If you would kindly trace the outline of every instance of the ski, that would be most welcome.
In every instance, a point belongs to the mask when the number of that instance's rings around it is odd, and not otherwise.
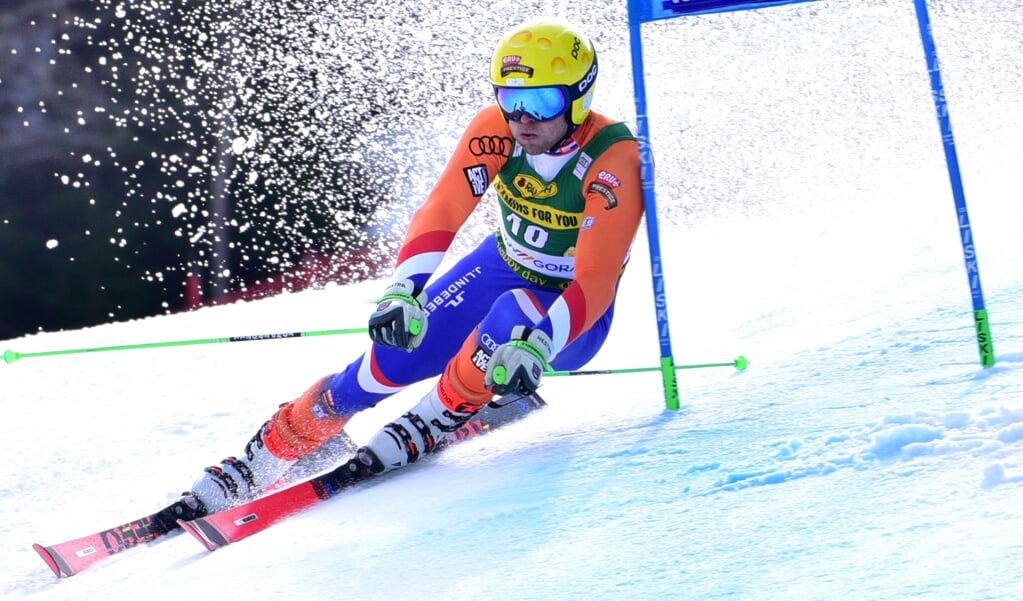
[[[151,514],[83,537],[52,545],[32,544],[33,548],[58,578],[66,578],[79,573],[115,555],[175,533],[182,527],[212,549],[237,541],[268,527],[272,523],[337,494],[346,486],[338,486],[339,474],[346,464],[330,472],[308,479],[312,474],[320,473],[336,464],[336,457],[353,453],[356,445],[343,433],[324,444],[323,451],[301,460],[283,478],[290,486],[232,510],[196,520],[193,508],[180,500]],[[546,404],[538,395],[510,400],[498,399],[483,409],[454,434],[450,442],[457,442],[483,434],[490,429],[516,420]],[[251,519],[251,525],[242,520],[242,529],[237,531],[222,524],[226,514],[232,512],[243,514],[230,520]],[[255,508],[260,512],[254,520],[247,517]],[[222,528],[227,534],[217,534]],[[203,535],[210,537],[209,545]],[[266,500],[266,507],[259,505]]]
[[[194,508],[179,500],[154,513],[108,529],[76,539],[48,546],[35,543],[33,548],[58,578],[66,578],[79,573],[106,559],[142,544],[151,542],[179,531],[178,519],[191,519],[195,517]],[[297,462],[281,480],[287,484],[302,481],[335,465],[337,460],[331,460],[330,456],[333,452],[335,457],[352,453],[357,447],[347,434],[343,432],[325,442],[319,450]]]
[[[152,514],[84,537],[50,546],[34,544],[33,547],[58,578],[70,577],[112,556],[144,543],[148,543],[175,531],[179,528],[177,520],[194,516],[190,507],[182,501],[178,501]]]
[[[259,532],[288,517],[336,496],[344,491],[373,478],[374,474],[352,476],[359,468],[358,459],[352,458],[336,469],[287,488],[280,490],[230,509],[191,520],[179,518],[179,525],[211,551],[242,540]],[[535,394],[510,400],[500,399],[489,404],[455,432],[446,445],[458,443],[485,433],[492,429],[518,420],[534,410],[546,406],[545,400]]]

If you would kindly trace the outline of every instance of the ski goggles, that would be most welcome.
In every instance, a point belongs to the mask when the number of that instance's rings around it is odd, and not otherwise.
[[[570,105],[567,87],[560,86],[538,87],[509,87],[495,86],[495,90],[497,101],[507,120],[514,121],[519,121],[524,114],[537,121],[547,121],[552,120],[564,114]]]

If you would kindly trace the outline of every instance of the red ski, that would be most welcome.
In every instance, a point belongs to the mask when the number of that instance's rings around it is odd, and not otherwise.
[[[180,500],[153,514],[80,538],[49,546],[34,544],[34,549],[58,578],[65,578],[76,574],[112,556],[140,545],[177,532],[179,528],[177,520],[195,518],[195,510],[187,503]],[[345,432],[331,439],[318,451],[296,463],[285,477],[286,481],[293,482],[307,478],[312,474],[322,472],[325,467],[336,463],[331,459],[339,454],[349,454],[357,448]]]
[[[194,509],[181,500],[150,515],[80,538],[48,546],[34,543],[33,547],[58,578],[65,578],[79,573],[110,557],[174,533],[182,526],[211,550],[247,537],[282,519],[341,492],[355,482],[341,474],[347,463],[336,470],[300,483],[229,511],[194,519]],[[503,398],[489,405],[455,433],[452,443],[487,432],[491,428],[517,420],[534,409],[546,405],[541,398],[536,395],[508,402]],[[324,457],[309,456],[294,466],[287,479],[307,477],[302,475],[321,471],[321,462],[353,450],[355,446],[343,432],[325,451]]]
[[[318,491],[317,483],[323,476],[313,479],[254,500],[234,508],[195,519],[190,521],[180,520],[178,524],[211,551],[248,537],[267,528],[276,522],[318,503],[332,495],[321,496]]]
[[[176,531],[178,527],[176,520],[193,516],[188,505],[179,501],[155,513],[130,522],[77,539],[50,546],[32,544],[34,548],[58,578],[65,578],[78,573],[105,559],[141,544],[150,542],[171,532]]]
[[[361,469],[358,459],[354,458],[336,469],[293,486],[256,499],[231,509],[191,520],[180,519],[177,523],[211,551],[246,538],[264,530],[277,522],[374,478],[372,474],[355,477],[351,475]],[[520,419],[528,413],[547,404],[536,394],[500,406],[495,404],[488,405],[458,430],[448,444],[452,444],[480,435],[495,427]]]

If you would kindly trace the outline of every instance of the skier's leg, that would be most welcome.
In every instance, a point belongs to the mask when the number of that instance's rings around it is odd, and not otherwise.
[[[478,326],[465,340],[460,350],[447,364],[437,384],[409,411],[377,432],[360,454],[370,471],[377,472],[402,467],[433,451],[437,444],[454,432],[494,396],[484,385],[484,375],[490,356],[499,345],[509,340],[513,327],[527,323],[537,323],[544,317],[546,310],[558,297],[558,293],[548,290],[519,288],[504,293],[499,297]],[[595,325],[565,348],[552,364],[558,369],[577,369],[593,358],[604,342],[613,316],[613,305]]]
[[[342,372],[321,378],[296,399],[281,406],[248,442],[241,457],[230,457],[206,470],[192,488],[192,493],[211,511],[222,510],[257,496],[278,482],[294,462],[318,449],[325,441],[341,432],[353,415],[376,404],[413,383],[439,374],[449,358],[455,354],[474,323],[478,322],[499,292],[493,288],[494,278],[485,279],[480,276],[494,245],[482,245],[479,249],[462,260],[427,289],[430,331],[414,354],[374,344]]]

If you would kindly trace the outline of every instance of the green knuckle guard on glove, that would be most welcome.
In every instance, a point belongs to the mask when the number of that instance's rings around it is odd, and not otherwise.
[[[388,347],[401,349],[411,352],[420,345],[427,330],[427,316],[423,308],[426,298],[424,292],[417,289],[411,280],[405,279],[393,282],[386,288],[384,294],[377,302],[377,307],[369,318],[368,329],[370,338],[377,344]]]
[[[553,344],[548,336],[541,330],[534,330],[525,326],[517,326],[513,329],[511,340],[497,348],[489,359],[484,382],[486,387],[495,394],[501,396],[512,394],[519,395],[527,395],[537,391],[543,372],[549,370],[549,362],[553,354]]]

